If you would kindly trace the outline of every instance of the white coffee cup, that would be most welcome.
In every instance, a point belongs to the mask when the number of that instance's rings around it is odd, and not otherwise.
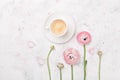
[[[54,19],[56,20],[52,20],[50,24],[50,31],[53,36],[58,37],[64,36],[67,32],[68,28],[68,27],[65,21],[61,19]]]

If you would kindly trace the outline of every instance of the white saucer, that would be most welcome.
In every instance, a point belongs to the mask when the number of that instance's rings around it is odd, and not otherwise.
[[[64,43],[70,40],[73,36],[75,32],[75,28],[76,30],[75,26],[76,28],[75,23],[72,17],[68,14],[67,15],[65,14],[53,14],[49,16],[46,21],[44,27],[44,33],[48,40],[49,40],[54,43]],[[67,33],[64,35],[60,37],[56,37],[52,35],[50,29],[49,30],[50,24],[51,24],[53,20],[55,20],[56,19],[61,19],[65,21],[65,22],[68,27]]]

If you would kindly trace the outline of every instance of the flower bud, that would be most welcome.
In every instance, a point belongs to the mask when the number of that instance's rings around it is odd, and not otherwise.
[[[57,67],[60,69],[64,68],[64,64],[62,63],[58,63]]]
[[[98,56],[102,56],[103,52],[102,54],[102,51],[98,51],[97,55],[98,53]]]
[[[55,48],[53,44],[50,48],[53,50],[54,48],[55,50]]]

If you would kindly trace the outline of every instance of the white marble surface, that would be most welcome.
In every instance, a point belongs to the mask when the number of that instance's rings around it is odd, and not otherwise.
[[[120,61],[119,63],[120,57],[120,0],[0,0],[0,80],[49,80],[48,77],[46,62],[46,59],[49,48],[53,43],[49,42],[43,35],[42,30],[42,28],[47,17],[49,15],[56,12],[64,12],[70,14],[72,14],[74,19],[75,19],[76,24],[76,28],[77,28],[75,36],[68,42],[64,44],[54,44],[56,48],[52,55],[51,56],[52,76],[52,80],[59,80],[59,72],[57,68],[56,67],[57,62],[62,62],[66,65],[63,71],[63,80],[70,80],[70,66],[66,64],[65,63],[62,56],[62,52],[67,48],[72,47],[78,49],[81,54],[82,58],[83,56],[83,50],[82,46],[77,43],[76,38],[76,34],[81,31],[86,30],[90,32],[92,36],[92,40],[91,44],[87,46],[87,51],[88,67],[87,80],[97,80],[98,58],[99,57],[95,54],[98,50],[102,50],[104,54],[102,58],[102,69],[101,80],[120,80]],[[83,80],[83,66],[82,59],[80,63],[81,64],[75,65],[75,73],[74,80]]]

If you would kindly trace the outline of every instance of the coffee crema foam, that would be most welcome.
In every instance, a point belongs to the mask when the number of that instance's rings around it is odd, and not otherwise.
[[[50,28],[51,26],[51,29],[52,33],[56,35],[60,35],[64,34],[67,28],[66,24],[63,20],[59,19],[57,19],[52,22]]]

